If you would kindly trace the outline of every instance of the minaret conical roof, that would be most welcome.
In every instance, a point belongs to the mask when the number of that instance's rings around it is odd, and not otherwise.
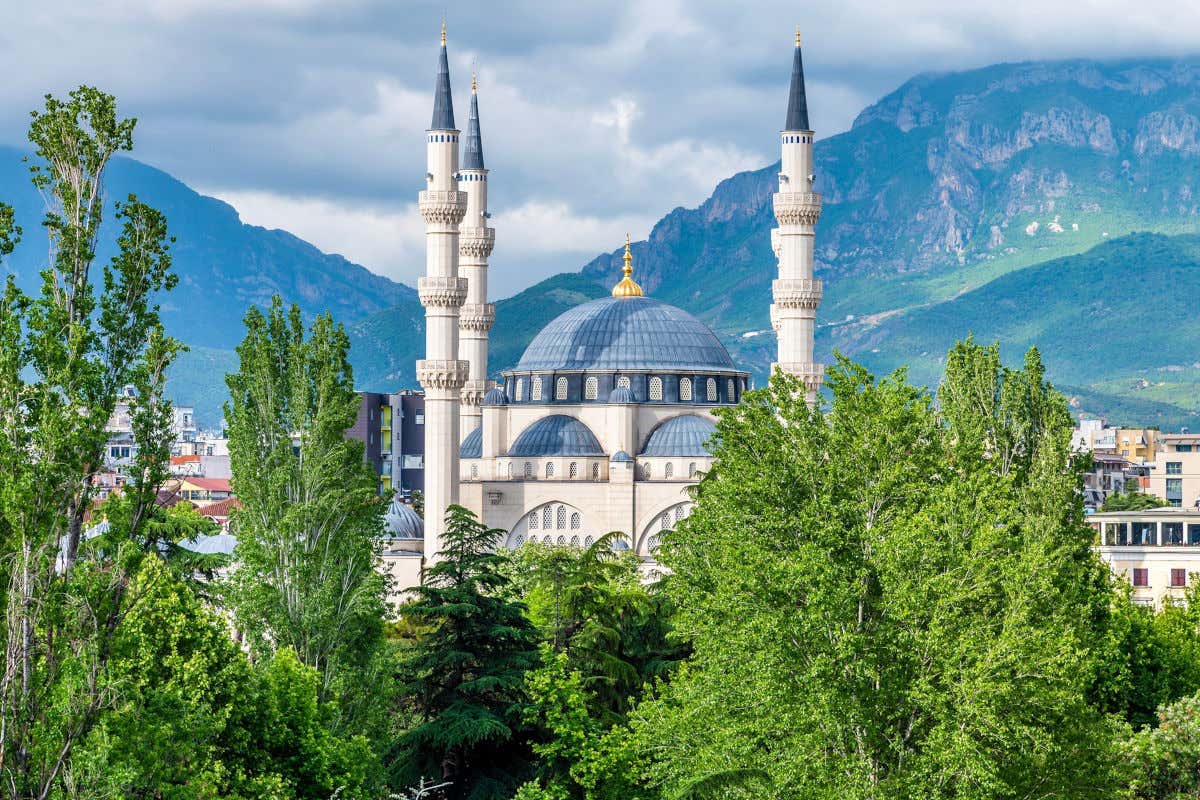
[[[481,170],[485,169],[481,139],[479,120],[477,96],[477,86],[474,76],[472,82],[472,92],[469,119],[462,157],[461,169]]]
[[[443,25],[442,41],[440,51],[438,72],[436,76],[434,106],[430,130],[455,130],[453,107],[448,67],[448,60],[445,36],[445,29]]]
[[[796,40],[786,120],[784,130],[789,131],[810,131],[799,33],[797,33]]]

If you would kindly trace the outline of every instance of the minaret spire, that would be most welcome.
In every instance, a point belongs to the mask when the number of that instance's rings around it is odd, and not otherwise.
[[[426,226],[426,274],[418,280],[418,293],[426,315],[425,358],[416,363],[416,374],[425,391],[425,466],[426,500],[424,554],[429,560],[441,550],[447,508],[459,501],[459,469],[460,391],[467,377],[468,365],[459,359],[459,314],[467,293],[467,281],[459,275],[459,227],[467,208],[467,194],[459,189],[459,133],[454,124],[446,45],[443,25],[431,128],[426,132],[427,166],[425,190],[419,193],[418,207]]]
[[[494,246],[495,230],[487,225],[489,216],[487,208],[488,172],[484,164],[479,116],[477,76],[473,72],[470,113],[458,181],[459,190],[467,195],[466,213],[460,227],[459,254],[461,275],[467,279],[466,303],[461,310],[459,324],[459,358],[469,364],[469,375],[461,391],[462,437],[472,432],[482,423],[482,400],[488,389],[488,336],[495,319],[495,306],[488,302],[487,274],[488,260]]]
[[[823,379],[823,366],[814,362],[815,315],[823,293],[822,282],[814,278],[814,246],[815,226],[820,216],[822,205],[821,195],[813,192],[813,133],[809,126],[800,43],[800,33],[797,27],[785,129],[780,133],[782,150],[778,192],[773,195],[774,212],[779,225],[772,233],[772,245],[778,261],[778,278],[773,283],[772,325],[777,334],[778,356],[773,368],[794,376],[803,382],[808,400],[814,403]]]

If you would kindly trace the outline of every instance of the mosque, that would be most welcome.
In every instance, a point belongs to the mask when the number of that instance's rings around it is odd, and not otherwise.
[[[477,86],[473,80],[466,136],[455,125],[444,26],[431,122],[426,138],[427,160],[426,188],[419,195],[419,209],[426,226],[426,273],[417,286],[426,314],[426,358],[417,362],[417,376],[425,390],[425,495],[424,560],[432,559],[441,547],[445,509],[456,502],[472,510],[487,526],[505,531],[502,544],[513,548],[530,541],[585,547],[612,530],[623,533],[622,545],[652,564],[661,531],[672,527],[692,509],[688,490],[712,464],[709,443],[715,428],[714,410],[737,403],[751,381],[711,330],[688,312],[646,296],[636,280],[627,236],[623,274],[608,297],[578,305],[551,321],[532,341],[517,364],[489,381],[488,336],[496,314],[487,292],[488,260],[496,240],[487,209],[488,174],[483,157]],[[822,381],[823,367],[813,361],[814,321],[823,286],[813,278],[814,228],[821,211],[821,196],[813,192],[813,132],[809,126],[800,44],[797,32],[774,209],[778,227],[771,232],[778,274],[773,283],[772,323],[779,344],[775,368],[799,377],[813,399]]]

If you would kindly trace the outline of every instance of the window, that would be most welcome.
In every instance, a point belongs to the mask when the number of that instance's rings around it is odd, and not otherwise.
[[[692,388],[692,382],[689,378],[685,377],[680,379],[679,390],[679,396],[681,401],[690,401],[693,399]]]
[[[1183,535],[1183,522],[1164,522],[1162,525],[1162,544],[1178,546],[1184,544]]]
[[[571,462],[569,465],[568,478],[574,479],[578,477],[578,462]]]
[[[566,526],[566,511],[565,507],[561,505],[557,507],[556,520],[556,525],[558,529],[564,529]]]
[[[529,513],[528,524],[528,528],[532,530],[538,529],[538,515],[536,511]]]
[[[545,506],[542,511],[542,527],[549,530],[552,526],[552,510],[550,506]]]
[[[527,479],[532,479],[533,475],[533,466],[531,462],[524,462],[524,477]]]
[[[1157,544],[1156,540],[1155,523],[1151,522],[1136,522],[1132,524],[1133,532],[1133,536],[1131,544],[1144,546]]]
[[[618,378],[616,384],[617,388],[631,389],[631,384],[629,376],[622,376]]]
[[[523,377],[516,380],[515,393],[515,400],[518,402],[524,401],[525,381]]]
[[[649,463],[647,463],[642,465],[642,480],[649,480],[651,477],[651,467]]]
[[[570,521],[570,528],[573,530],[579,530],[581,526],[581,518],[580,513],[576,512],[571,514]],[[577,544],[577,541],[573,541],[573,544]]]
[[[531,401],[540,401],[542,398],[542,386],[543,380],[541,376],[536,376],[531,379]]]
[[[663,387],[662,378],[655,376],[650,378],[649,385],[649,397],[650,401],[662,401],[663,397]]]
[[[1166,462],[1166,474],[1171,475],[1180,475],[1182,472],[1182,462]]]
[[[689,478],[695,478],[697,474],[697,466],[696,462],[689,462]]]
[[[1171,587],[1185,587],[1187,584],[1187,577],[1186,570],[1182,568],[1172,568],[1170,575],[1170,583]]]
[[[588,377],[585,382],[585,400],[596,400],[598,396],[598,381],[596,377]]]
[[[559,546],[566,546],[567,542],[566,537],[562,535],[557,537],[556,544]]]
[[[514,472],[513,465],[510,461],[507,466],[507,475],[510,480],[514,478]]]
[[[1193,444],[1180,444],[1176,446],[1176,452],[1193,452]]]
[[[707,402],[717,402],[717,381],[713,378],[709,378],[707,381]]]
[[[423,411],[417,411],[415,414],[414,421],[416,425],[425,425],[425,415]]]
[[[575,548],[579,547],[580,541],[578,535],[574,535],[576,536],[572,536],[569,543],[571,547],[575,547]]]
[[[1165,492],[1167,500],[1181,500],[1182,496],[1182,478],[1167,478],[1165,481]]]
[[[478,479],[479,475],[478,468],[478,464],[472,464],[470,471],[472,479]]]
[[[664,477],[669,479],[673,477],[673,463],[669,462],[664,466]]]
[[[594,539],[590,536],[586,536],[584,539],[584,547],[590,547],[594,543]]]
[[[561,377],[556,380],[555,400],[563,400],[567,399],[568,387],[568,382],[565,377]]]
[[[598,480],[600,476],[600,464],[597,462],[593,462],[591,470],[591,475],[593,480]]]
[[[1200,545],[1200,524],[1189,524],[1187,527],[1188,531],[1186,544],[1190,546]]]
[[[727,379],[727,402],[733,403],[735,399],[735,385],[733,379]]]
[[[553,462],[548,462],[545,466],[545,477],[549,479],[555,477],[555,471]]]
[[[1133,568],[1132,585],[1135,587],[1148,587],[1148,568]]]

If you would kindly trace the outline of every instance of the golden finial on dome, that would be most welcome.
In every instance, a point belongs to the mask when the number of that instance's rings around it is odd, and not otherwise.
[[[800,26],[801,25],[797,24],[795,34],[795,47],[801,47],[801,31]]]
[[[441,34],[441,43],[444,47],[446,44],[446,22],[444,19],[442,23]]]
[[[644,295],[642,288],[632,278],[632,257],[630,247],[630,237],[627,233],[623,263],[623,279],[612,289],[612,297],[640,297]]]

